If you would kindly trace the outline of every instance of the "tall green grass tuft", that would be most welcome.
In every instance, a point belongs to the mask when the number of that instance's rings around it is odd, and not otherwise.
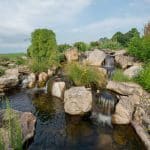
[[[112,77],[113,82],[114,81],[123,82],[130,82],[133,80],[131,79],[125,75],[124,75],[122,70],[121,69],[117,69],[117,71],[116,69]]]
[[[2,127],[0,131],[0,149],[4,149],[4,150],[8,149],[8,147],[13,149],[16,150],[22,150],[23,146],[22,141],[22,136],[21,125],[19,121],[19,117],[15,111],[11,109],[10,105],[7,99],[6,105],[6,109],[4,113],[3,118]],[[8,133],[8,137],[3,137],[5,136],[2,129],[3,129]]]
[[[66,73],[69,77],[75,84],[75,85],[79,86],[83,86],[90,87],[93,85],[96,85],[98,87],[104,87],[106,83],[106,79],[104,74],[97,69],[98,68],[91,67],[87,65],[80,64],[76,62],[72,62],[74,63],[70,63],[65,66],[65,71]]]

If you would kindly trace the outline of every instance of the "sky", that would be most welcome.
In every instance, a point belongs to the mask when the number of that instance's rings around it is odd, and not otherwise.
[[[45,28],[52,29],[56,34],[58,44],[67,43],[73,43],[77,41],[83,41],[88,42],[97,40],[102,37],[111,37],[116,31],[126,32],[132,28],[135,27],[142,33],[144,25],[150,20],[150,0],[0,0],[0,53],[6,53],[25,52],[30,43],[31,37],[30,39],[31,34],[35,29],[40,28]]]

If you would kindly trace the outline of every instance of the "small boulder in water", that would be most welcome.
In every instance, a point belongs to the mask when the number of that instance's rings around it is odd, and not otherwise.
[[[48,79],[48,74],[44,72],[43,72],[39,74],[38,77],[38,86],[40,87],[44,87]]]
[[[72,115],[82,115],[88,112],[92,109],[92,92],[88,90],[84,87],[74,87],[70,88],[71,89],[65,91],[64,98],[64,102],[65,104],[64,103],[65,112]]]
[[[28,88],[26,87],[30,88],[34,88],[35,86],[36,79],[36,75],[33,73],[32,73],[28,75],[27,78],[22,81],[22,84],[23,88]]]
[[[53,95],[51,96],[54,96],[58,98],[61,98],[61,100],[64,96],[65,86],[65,82],[60,82],[62,81],[58,82],[53,82],[51,94]]]

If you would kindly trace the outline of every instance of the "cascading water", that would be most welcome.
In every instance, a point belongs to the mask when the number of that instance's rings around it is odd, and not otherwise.
[[[111,78],[112,75],[115,69],[115,61],[112,55],[108,54],[107,54],[106,58],[105,58],[103,67],[107,70],[108,77]]]
[[[103,91],[103,92],[96,94],[96,97],[94,102],[94,106],[93,109],[94,107],[92,114],[92,118],[97,118],[95,119],[99,122],[97,123],[107,124],[111,126],[111,116],[114,112],[115,108],[115,104],[117,103],[117,99],[115,95],[114,96],[111,92],[107,91]]]

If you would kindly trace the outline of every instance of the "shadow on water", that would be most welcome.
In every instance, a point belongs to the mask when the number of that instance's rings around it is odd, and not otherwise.
[[[10,100],[12,108],[22,111],[29,111],[33,113],[37,117],[37,121],[35,135],[28,148],[28,150],[142,150],[143,146],[134,131],[130,126],[113,126],[113,128],[106,126],[94,123],[92,119],[88,115],[84,117],[76,116],[72,116],[65,114],[63,106],[63,101],[53,97],[41,91],[35,92],[29,90],[25,91],[18,91],[14,93],[11,93],[8,97]],[[3,108],[5,107],[5,102],[4,100],[0,102],[0,107]]]

